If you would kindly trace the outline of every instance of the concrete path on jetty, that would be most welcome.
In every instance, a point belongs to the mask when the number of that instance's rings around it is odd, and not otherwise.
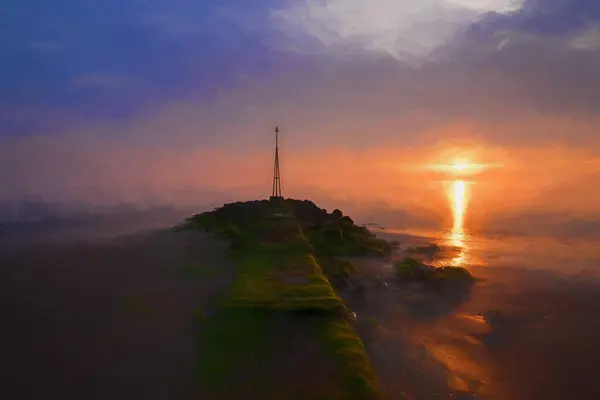
[[[222,300],[221,308],[216,315],[200,317],[201,332],[198,345],[199,377],[203,398],[220,399],[375,399],[380,398],[377,382],[363,345],[348,321],[348,310],[323,273],[297,220],[283,202],[277,207],[269,207],[267,215],[255,215],[252,223],[245,225],[242,233],[249,239],[234,256],[239,263],[236,280]]]

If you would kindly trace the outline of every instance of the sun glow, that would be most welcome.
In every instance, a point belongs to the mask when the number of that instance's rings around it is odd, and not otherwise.
[[[455,161],[453,165],[453,168],[458,171],[462,171],[467,169],[469,168],[469,164],[467,163],[463,163],[456,161]]]
[[[490,167],[489,165],[474,163],[469,162],[461,159],[458,159],[449,164],[429,164],[428,168],[433,169],[432,170],[444,173],[449,173],[458,176],[476,175]]]

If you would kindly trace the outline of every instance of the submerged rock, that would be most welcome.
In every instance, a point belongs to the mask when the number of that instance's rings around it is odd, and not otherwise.
[[[432,257],[436,254],[441,251],[441,248],[436,244],[431,244],[424,246],[410,247],[406,249],[407,253],[412,254],[419,254],[424,255],[428,257]]]
[[[423,263],[411,257],[407,257],[401,261],[394,264],[396,275],[400,280],[409,281],[416,281],[431,282],[435,281],[462,282],[473,282],[474,278],[467,269],[460,267],[446,266],[448,267],[434,267]]]

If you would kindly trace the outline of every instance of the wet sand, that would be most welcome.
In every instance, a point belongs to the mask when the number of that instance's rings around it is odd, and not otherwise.
[[[471,268],[472,273],[481,280],[472,287],[455,287],[439,291],[416,284],[395,284],[389,265],[363,260],[362,266],[372,274],[377,274],[388,281],[388,287],[368,290],[364,296],[344,294],[358,315],[358,328],[390,399],[482,399],[497,400],[600,399],[600,388],[596,366],[600,357],[600,281],[589,276],[566,274],[542,268],[535,269],[510,266],[500,267],[488,266]]]
[[[59,398],[64,399],[166,399],[198,399],[195,363],[197,354],[194,315],[200,309],[209,314],[215,306],[217,296],[229,285],[232,278],[233,264],[223,257],[223,244],[201,233],[192,232],[180,233],[161,231],[127,236],[100,242],[39,243],[19,246],[16,251],[3,246],[0,256],[0,314],[3,318],[0,339],[1,388],[13,399]]]

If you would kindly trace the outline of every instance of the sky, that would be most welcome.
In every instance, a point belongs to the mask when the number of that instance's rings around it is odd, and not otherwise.
[[[600,3],[587,0],[168,0],[63,0],[59,6],[43,0],[27,1],[7,0],[0,7],[0,204],[16,204],[30,198],[68,204],[196,205],[268,196],[271,188],[274,126],[280,126],[282,188],[285,196],[305,198],[367,218],[382,218],[393,225],[414,224],[433,226],[448,224],[449,206],[444,186],[455,177],[429,168],[432,164],[447,164],[458,158],[487,167],[469,177],[469,209],[465,218],[472,227],[518,225],[520,221],[533,221],[544,230],[600,222],[600,190],[593,187],[600,174]],[[548,228],[550,218],[559,224]]]

